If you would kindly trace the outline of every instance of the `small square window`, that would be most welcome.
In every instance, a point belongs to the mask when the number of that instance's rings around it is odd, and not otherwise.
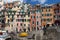
[[[19,17],[19,15],[16,16]]]
[[[22,22],[20,25],[22,26]]]
[[[34,21],[31,23],[34,24]]]
[[[18,22],[17,25],[18,27]]]
[[[11,25],[12,27],[14,26],[12,25]]]
[[[37,25],[39,25],[39,22],[37,20]]]
[[[24,22],[24,19],[22,19],[22,22]]]
[[[9,24],[9,20],[8,18],[8,22]]]
[[[26,22],[26,19],[23,20]]]
[[[38,16],[37,17],[38,19]]]

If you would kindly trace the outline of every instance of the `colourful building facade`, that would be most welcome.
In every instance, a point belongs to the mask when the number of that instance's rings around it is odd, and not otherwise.
[[[46,6],[45,8],[45,6],[41,8],[42,14],[42,20],[41,18],[42,22],[42,26],[50,25],[54,24],[54,8],[53,10],[52,6]]]
[[[36,27],[37,29],[35,30],[39,30],[41,27],[41,7],[38,3],[36,6],[36,12],[35,10],[36,14]]]
[[[60,25],[60,3],[55,4],[53,5],[55,16],[54,15],[55,19],[55,23],[56,25]]]

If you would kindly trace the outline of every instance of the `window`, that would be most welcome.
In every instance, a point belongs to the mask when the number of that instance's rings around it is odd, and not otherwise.
[[[32,11],[32,14],[36,13],[34,12],[36,11]]]
[[[24,22],[24,19],[22,19],[22,22]]]
[[[14,15],[12,15],[13,20],[14,19]]]
[[[34,21],[31,23],[34,24]]]
[[[46,16],[49,16],[49,14],[46,14]]]
[[[17,22],[21,20],[20,19],[16,19]]]
[[[21,12],[24,13],[24,10],[22,8]]]
[[[57,13],[59,13],[59,9],[58,8]]]
[[[2,23],[5,23],[5,21],[6,20],[2,19]]]
[[[60,4],[57,4],[57,8],[59,5]]]
[[[23,25],[26,26],[26,24]]]
[[[34,19],[35,17],[36,16],[32,16],[30,17]]]
[[[52,16],[52,14],[49,15]]]
[[[20,16],[23,17],[23,15]]]
[[[18,27],[18,22],[17,25]]]
[[[38,16],[37,17],[38,19]]]
[[[35,19],[35,16],[34,17]]]
[[[44,14],[41,15],[44,16]]]
[[[13,23],[13,18],[12,21]]]
[[[52,19],[47,18],[49,19],[46,20],[50,22]]]
[[[40,13],[42,11],[40,10],[36,10],[37,13]]]
[[[42,19],[42,21],[46,21],[46,19]]]
[[[18,21],[18,19],[15,20]]]
[[[26,19],[23,20],[26,22]]]
[[[56,12],[54,13],[59,13],[59,9],[58,9],[54,11]]]
[[[16,16],[19,17],[19,15]]]
[[[19,21],[22,21],[22,19],[19,19]]]
[[[13,21],[13,19],[9,19],[11,20],[12,23]]]
[[[18,8],[20,7],[18,6],[17,6]]]
[[[18,12],[19,15],[22,13]]]
[[[39,10],[36,10],[36,12],[39,12]]]
[[[37,25],[39,25],[39,22],[37,20]]]
[[[50,12],[50,9],[46,9],[47,12]]]
[[[22,26],[22,22],[20,25]]]
[[[54,15],[54,18],[56,18],[56,15]]]
[[[4,13],[2,16],[3,17],[5,17]]]
[[[30,14],[30,12],[27,13]]]
[[[47,19],[47,21],[50,21],[50,19]]]
[[[46,16],[52,16],[52,14],[46,14]]]
[[[45,16],[45,14],[42,14],[42,16]]]
[[[8,18],[8,22],[9,24],[9,20]]]
[[[28,17],[30,17],[30,14],[28,14]]]
[[[23,16],[26,17],[26,15]]]
[[[31,17],[34,18],[34,16]]]
[[[50,8],[49,11],[50,13]]]
[[[12,27],[14,26],[12,25],[11,25]]]
[[[28,19],[29,22],[32,20]]]

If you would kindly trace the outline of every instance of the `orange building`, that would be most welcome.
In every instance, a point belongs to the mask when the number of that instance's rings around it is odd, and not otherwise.
[[[42,26],[46,26],[46,25],[50,26],[50,25],[54,24],[54,11],[52,5],[48,5],[48,6],[41,7],[42,15],[42,20],[41,18],[42,24]]]

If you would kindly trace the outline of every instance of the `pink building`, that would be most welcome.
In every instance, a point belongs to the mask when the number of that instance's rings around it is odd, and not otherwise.
[[[18,31],[24,31],[22,29],[24,22],[22,22],[23,20],[24,19],[22,14],[17,14],[19,15],[15,15],[17,16],[16,20],[16,24],[18,29]]]
[[[36,12],[35,10],[36,14],[36,27],[37,29],[35,30],[39,30],[41,26],[41,12],[40,5],[36,5]]]

